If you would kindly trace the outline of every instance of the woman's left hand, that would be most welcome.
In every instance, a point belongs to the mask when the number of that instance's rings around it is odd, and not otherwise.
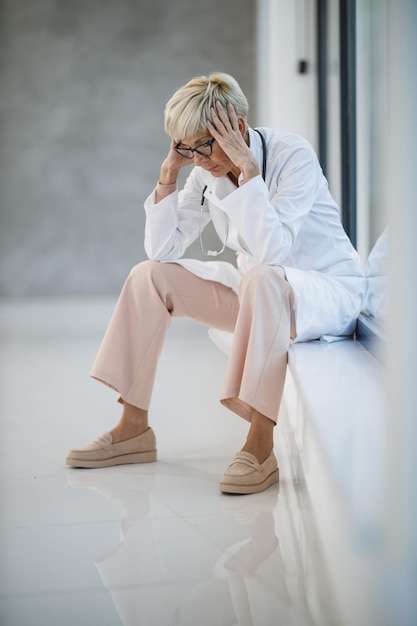
[[[211,121],[207,121],[207,127],[209,131],[232,162],[242,172],[244,180],[259,175],[259,169],[258,164],[253,154],[244,140],[244,134],[245,128],[243,118],[238,117],[232,104],[228,103],[226,111],[220,102],[216,102],[216,112],[213,107],[211,110]]]

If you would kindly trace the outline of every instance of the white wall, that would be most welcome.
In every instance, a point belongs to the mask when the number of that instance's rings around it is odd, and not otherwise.
[[[318,137],[317,128],[317,70],[316,61],[314,0],[258,0],[258,89],[257,124],[300,134],[310,141],[316,150]],[[297,73],[297,64],[301,57],[305,57],[309,65],[308,71],[305,75]]]

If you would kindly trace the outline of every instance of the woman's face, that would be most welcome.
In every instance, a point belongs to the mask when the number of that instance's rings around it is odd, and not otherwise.
[[[231,171],[235,174],[239,174],[239,171],[221,148],[217,141],[214,141],[212,145],[212,152],[210,156],[206,156],[194,151],[193,156],[193,160],[194,164],[203,168],[215,177],[221,177],[225,176]],[[197,135],[181,142],[179,145],[182,149],[186,147],[197,148],[212,139],[211,135],[208,133]]]

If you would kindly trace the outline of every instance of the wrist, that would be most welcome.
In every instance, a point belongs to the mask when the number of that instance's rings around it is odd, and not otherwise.
[[[253,178],[257,177],[260,174],[258,166],[257,168],[245,169],[241,170],[242,177],[239,182],[239,186],[245,183]]]
[[[260,173],[258,164],[255,159],[251,159],[242,164],[240,168],[242,176],[242,178],[246,183],[246,181],[259,175]]]
[[[159,179],[158,182],[158,186],[169,188],[176,188],[177,184],[177,181],[171,182],[164,182],[163,180]]]
[[[172,185],[177,183],[177,182],[179,171],[168,168],[163,167],[161,168],[159,182],[162,185]]]
[[[176,183],[168,184],[164,184],[160,182],[158,182],[158,183],[155,190],[154,203],[157,204],[162,200],[164,199],[173,193],[176,189]]]
[[[178,176],[170,176],[164,175],[161,173],[159,180],[159,184],[162,185],[176,185]]]

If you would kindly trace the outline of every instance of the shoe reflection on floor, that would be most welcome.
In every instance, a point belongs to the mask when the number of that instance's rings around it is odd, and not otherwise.
[[[276,532],[274,513],[277,506],[279,487],[274,486],[262,493],[249,496],[229,496],[218,493],[218,510],[215,515],[181,516],[172,511],[169,497],[164,499],[164,488],[158,489],[158,483],[181,473],[181,467],[159,464],[160,472],[129,467],[98,470],[68,470],[68,483],[74,487],[87,487],[121,504],[123,512],[120,524],[120,544],[95,559],[95,565],[106,589],[110,591],[114,605],[124,626],[177,624],[206,626],[292,624],[290,597],[287,586],[285,566]],[[190,482],[196,480],[207,483],[205,473],[194,470]]]

